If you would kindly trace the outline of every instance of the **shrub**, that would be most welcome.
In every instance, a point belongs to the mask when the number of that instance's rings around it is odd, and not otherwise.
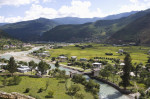
[[[40,93],[44,91],[44,88],[40,88],[38,91],[38,93]]]
[[[53,98],[54,92],[53,91],[49,91],[47,96],[44,97],[48,98]]]
[[[30,89],[31,88],[26,88],[25,92],[23,93],[29,93]]]

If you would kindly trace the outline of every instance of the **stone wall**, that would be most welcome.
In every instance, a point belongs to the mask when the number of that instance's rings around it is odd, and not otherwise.
[[[15,92],[10,93],[2,92],[0,90],[0,99],[2,98],[3,99],[35,99],[35,98],[28,96]]]

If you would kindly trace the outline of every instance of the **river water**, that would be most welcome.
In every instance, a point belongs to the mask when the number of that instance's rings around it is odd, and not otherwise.
[[[117,90],[109,85],[99,81],[95,80],[94,81],[100,84],[100,90],[99,95],[100,99],[131,99],[126,95],[122,94]],[[32,60],[36,62],[38,62],[41,60],[27,56],[27,54],[31,53],[32,51],[37,50],[42,47],[36,47],[32,49],[33,50],[18,52],[11,52],[0,55],[2,59],[3,58],[8,59],[12,56],[17,60],[20,61],[24,61],[28,62]],[[59,67],[59,69],[67,71],[66,72],[66,74],[69,74],[70,71],[75,71],[64,67]],[[54,64],[49,64],[51,65],[51,69],[54,69],[55,68]],[[86,75],[83,76],[88,80],[90,79],[90,77]]]

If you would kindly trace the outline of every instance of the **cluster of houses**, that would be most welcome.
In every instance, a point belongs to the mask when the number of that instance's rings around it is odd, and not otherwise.
[[[24,44],[12,45],[4,45],[3,48],[4,50],[11,49],[19,48],[24,47],[31,47],[33,46],[29,43],[22,43]]]
[[[49,51],[44,51],[40,53],[33,53],[34,56],[36,56],[44,58],[46,57],[50,57],[50,55]]]

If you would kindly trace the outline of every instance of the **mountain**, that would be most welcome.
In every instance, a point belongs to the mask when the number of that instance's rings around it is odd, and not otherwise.
[[[136,42],[137,44],[141,43],[139,44],[150,44],[150,14],[148,14],[136,20],[129,24],[125,27],[122,29],[118,31],[109,38],[109,42],[110,41],[114,43],[123,43]]]
[[[8,24],[9,23],[0,23],[0,27],[1,26]]]
[[[22,43],[22,42],[9,36],[7,33],[1,30],[0,31],[0,46],[2,47],[4,45],[12,45],[10,44],[16,45],[20,43]],[[0,49],[1,49],[1,48],[0,47]]]
[[[42,36],[42,33],[49,30],[58,25],[59,24],[53,21],[48,19],[41,18],[39,19],[28,21],[19,22],[5,25],[0,27],[0,29],[4,30],[6,32],[13,37],[24,41],[31,41],[38,40],[40,36],[41,34]]]
[[[118,19],[125,17],[127,17],[134,14],[138,12],[139,11],[130,11],[132,12],[127,12],[113,15],[112,15],[107,16],[101,19],[105,20],[109,20]]]
[[[84,24],[76,25],[63,25],[57,26],[54,28],[46,32],[42,35],[42,40],[49,41],[66,42],[79,42],[84,41],[104,42],[112,35],[118,31],[122,29],[132,22],[139,18],[143,17],[144,16],[149,13],[150,13],[150,9],[147,10],[138,12],[127,17],[119,18],[121,19],[107,20],[97,20],[99,21]]]
[[[40,40],[40,36],[45,32],[49,30],[50,30],[56,26],[64,24],[76,24],[80,24],[88,22],[95,22],[97,20],[102,19],[106,19],[104,18],[85,18],[69,17],[66,17],[64,18],[49,19],[41,18],[34,20],[26,21],[14,23],[4,25],[3,23],[1,27],[0,25],[0,29],[4,30],[6,32],[11,36],[15,38],[19,39],[23,41],[35,41]],[[106,17],[108,19],[114,19],[122,17],[135,13],[136,12],[132,12],[128,13],[124,13]],[[81,31],[86,31],[85,29]],[[69,25],[71,26],[73,25]]]
[[[85,18],[71,17],[67,17],[61,18],[51,19],[54,21],[61,24],[82,24],[90,22],[94,22],[98,20],[108,20],[119,19],[120,18],[129,16],[138,12],[139,11],[134,11],[130,12],[127,12],[114,15],[111,15],[101,18],[96,17],[92,18]]]

